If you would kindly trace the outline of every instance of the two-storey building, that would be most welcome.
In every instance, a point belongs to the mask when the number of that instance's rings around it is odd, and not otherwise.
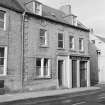
[[[105,60],[105,37],[104,37],[97,35],[93,32],[91,32],[90,37],[90,50],[89,50],[91,58],[90,61],[91,65],[90,63],[91,75],[90,77],[92,78],[90,78],[93,85],[94,84],[98,83],[101,84],[105,84],[105,68],[104,70],[105,64],[104,66]]]
[[[24,10],[17,1],[13,0],[0,0],[0,90],[5,87],[6,90],[16,90],[20,88],[21,86],[21,74],[22,68],[21,64],[22,60],[21,57],[22,55],[21,48],[22,50],[21,41],[22,28],[21,30],[22,24],[22,14]]]
[[[1,52],[1,61],[4,60],[4,64],[2,61],[0,65],[3,65],[4,69],[0,69],[1,74],[5,73],[5,77],[3,74],[1,78],[4,82],[4,87],[6,87],[11,91],[24,89],[33,90],[39,90],[57,88],[74,88],[85,87],[90,86],[90,66],[88,46],[89,42],[89,31],[82,23],[77,20],[77,16],[71,13],[71,7],[70,5],[66,5],[62,6],[59,10],[49,7],[35,0],[18,0],[18,2],[14,0],[1,0],[10,2],[9,6],[4,1],[3,7],[1,4],[1,11],[6,11],[7,9],[6,16],[7,20],[3,19],[5,20],[7,25],[5,29],[5,26],[3,32],[4,33],[6,34],[0,34],[1,38],[0,39],[4,38],[4,37],[8,40],[1,40],[0,45],[3,46],[7,46],[5,47],[1,47],[0,54]],[[20,10],[16,11],[15,8],[16,10],[17,4]],[[2,20],[5,16],[0,15]],[[1,21],[0,25],[1,27],[3,23]],[[11,5],[11,2],[15,3]],[[10,6],[11,6],[11,8],[7,8]]]
[[[65,5],[63,6],[58,10],[52,8],[42,4],[41,3],[34,0],[28,0],[23,2],[26,9],[25,15],[24,32],[24,76],[23,74],[24,87],[29,89],[32,90],[56,88],[70,88],[83,87],[90,86],[90,71],[89,54],[88,50],[89,34],[89,30],[77,20],[77,16],[73,15],[71,12],[71,6],[69,5]]]

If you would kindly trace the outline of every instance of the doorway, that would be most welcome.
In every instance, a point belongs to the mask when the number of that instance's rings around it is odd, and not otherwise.
[[[87,85],[87,61],[80,61],[80,87],[86,87]]]
[[[72,88],[76,88],[77,86],[77,61],[76,60],[72,60]]]
[[[63,72],[64,64],[64,60],[58,60],[58,79],[59,87],[63,87]]]

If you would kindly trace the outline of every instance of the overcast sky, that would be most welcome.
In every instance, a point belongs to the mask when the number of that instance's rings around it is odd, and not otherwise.
[[[67,3],[71,4],[72,9],[72,13],[78,16],[78,19],[88,27],[91,28],[93,28],[96,34],[100,35],[105,37],[105,0],[38,0],[41,2],[44,4],[45,4],[54,8],[59,9],[60,6],[65,4],[69,4]]]

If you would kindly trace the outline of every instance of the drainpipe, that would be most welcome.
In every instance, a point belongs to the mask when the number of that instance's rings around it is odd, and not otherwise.
[[[21,52],[22,50],[21,58],[21,62],[22,60],[21,65],[22,69],[21,70],[21,87],[23,90],[24,86],[24,25],[25,13],[26,15],[25,10],[22,15],[22,28],[21,26],[22,30],[21,41]]]

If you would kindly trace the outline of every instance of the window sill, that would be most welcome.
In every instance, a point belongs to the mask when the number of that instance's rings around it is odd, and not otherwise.
[[[84,51],[79,51],[80,53],[84,53]]]
[[[50,75],[49,77],[37,77],[33,80],[43,80],[52,79]]]
[[[75,52],[76,52],[76,50],[71,49],[68,51]]]
[[[6,76],[6,74],[0,74],[0,77],[2,77]]]
[[[57,48],[57,50],[66,50],[63,48]]]
[[[40,45],[40,48],[48,48],[48,45]]]

